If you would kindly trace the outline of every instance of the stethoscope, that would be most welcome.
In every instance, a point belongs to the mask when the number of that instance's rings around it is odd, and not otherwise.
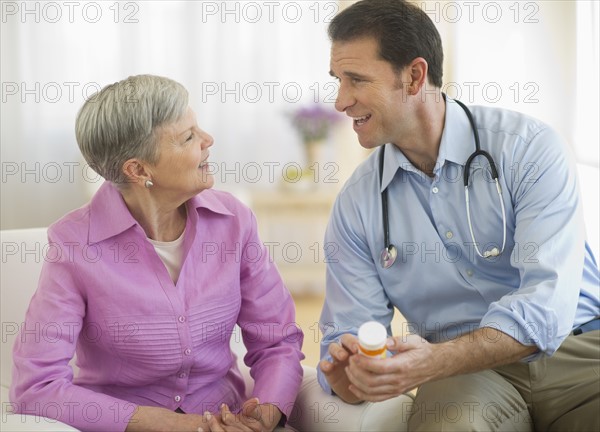
[[[480,141],[478,131],[475,122],[469,109],[462,102],[455,100],[456,103],[463,109],[469,120],[474,136],[476,150],[470,155],[465,164],[463,177],[465,194],[465,203],[470,234],[477,254],[483,258],[489,258],[496,257],[504,252],[506,241],[506,219],[505,210],[501,188],[499,183],[497,170],[492,156],[487,152],[480,149]],[[503,229],[503,242],[500,251],[496,246],[482,253],[479,248],[475,237],[471,220],[469,193],[469,173],[472,161],[478,156],[482,156],[486,158],[490,166],[492,178],[495,182],[502,213]],[[397,248],[389,241],[389,223],[388,208],[387,187],[381,192],[384,239],[385,246],[381,253],[380,262],[382,268],[386,269],[391,267],[397,259]],[[385,147],[385,144],[381,149],[379,156],[379,174],[380,186],[383,187],[383,174]],[[446,99],[445,93],[443,98]]]

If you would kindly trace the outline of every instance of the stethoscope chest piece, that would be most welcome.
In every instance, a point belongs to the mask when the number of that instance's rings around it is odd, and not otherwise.
[[[394,245],[390,244],[390,245],[384,248],[381,254],[380,259],[381,266],[385,269],[390,268],[394,263],[397,257],[397,250]]]

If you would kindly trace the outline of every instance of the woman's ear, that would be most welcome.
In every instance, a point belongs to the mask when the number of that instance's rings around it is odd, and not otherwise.
[[[147,164],[137,159],[129,159],[123,164],[122,171],[126,177],[128,184],[139,184],[140,186],[144,186],[147,180],[151,180],[151,174],[149,168]]]

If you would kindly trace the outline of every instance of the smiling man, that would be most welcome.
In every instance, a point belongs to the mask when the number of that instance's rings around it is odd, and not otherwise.
[[[429,17],[415,5],[399,0],[362,0],[338,14],[328,29],[332,42],[330,72],[341,83],[335,107],[353,119],[353,127],[363,148],[378,149],[358,167],[337,197],[324,243],[340,246],[328,265],[326,298],[321,317],[322,339],[319,379],[323,388],[350,403],[385,400],[419,387],[409,423],[409,430],[594,430],[600,428],[599,356],[600,352],[598,267],[586,240],[574,163],[566,143],[548,125],[522,114],[493,107],[467,107],[441,93],[443,56],[441,38]],[[375,320],[390,328],[394,306],[405,316],[410,334],[390,337],[386,359],[371,359],[358,354],[357,329],[364,321]]]

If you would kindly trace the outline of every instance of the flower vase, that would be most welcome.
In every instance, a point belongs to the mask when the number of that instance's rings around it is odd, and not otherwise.
[[[316,188],[319,177],[320,165],[319,165],[322,155],[323,140],[308,140],[303,142],[305,154],[305,162],[303,166],[297,165],[296,171],[292,168],[286,170],[282,186],[286,189],[297,191],[308,191]]]
[[[317,140],[310,140],[305,142],[304,144],[306,155],[306,166],[307,170],[317,170],[319,165],[314,163],[319,163],[322,158],[322,151],[324,144],[324,140],[319,139]]]

